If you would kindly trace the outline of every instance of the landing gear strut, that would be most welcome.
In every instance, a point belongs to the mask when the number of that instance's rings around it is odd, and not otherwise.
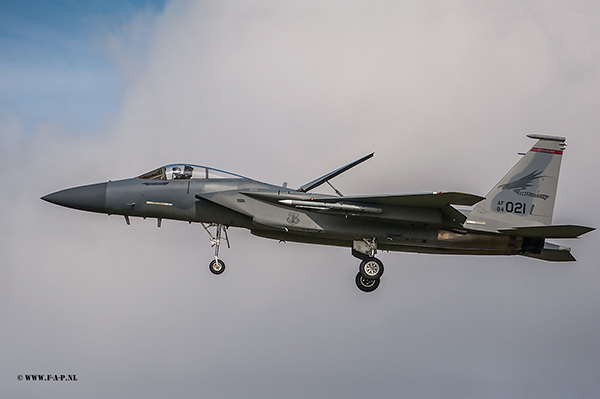
[[[377,250],[375,238],[364,238],[361,240],[356,240],[353,242],[352,255],[362,260],[359,266],[359,272],[356,277],[355,281],[358,288],[364,292],[371,292],[378,288],[382,274],[383,276],[384,268],[383,263],[375,257]]]
[[[227,234],[227,226],[220,224],[211,224],[207,226],[202,222],[202,225],[209,235],[210,239],[211,246],[215,247],[214,258],[209,265],[209,269],[213,274],[217,275],[222,274],[225,270],[225,262],[218,258],[222,234],[223,232],[227,243],[228,249],[230,246]],[[210,227],[216,227],[216,232],[214,236],[209,230]]]

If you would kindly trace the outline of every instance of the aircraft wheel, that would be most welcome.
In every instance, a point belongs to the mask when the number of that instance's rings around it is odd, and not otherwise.
[[[225,270],[225,264],[222,260],[218,259],[218,263],[216,260],[212,260],[209,265],[209,269],[213,274],[217,275],[222,274]]]
[[[374,257],[368,257],[361,262],[359,267],[359,271],[361,275],[365,278],[374,280],[379,279],[383,275],[384,269],[383,263],[378,259]]]
[[[364,278],[360,272],[356,275],[356,284],[359,289],[364,292],[371,292],[378,288],[378,287],[380,283],[380,279],[379,278],[375,279],[370,279]]]

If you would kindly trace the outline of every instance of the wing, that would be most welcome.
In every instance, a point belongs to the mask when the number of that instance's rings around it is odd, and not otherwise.
[[[434,208],[441,208],[447,205],[458,205],[471,206],[486,198],[476,195],[458,192],[434,192],[432,193],[395,195],[373,196],[366,196],[344,197],[341,199],[345,202],[355,202],[376,205],[398,206],[411,207]],[[324,202],[336,202],[340,201],[340,197],[331,197]]]
[[[462,224],[466,220],[466,216],[450,205],[460,205],[471,206],[484,199],[484,197],[460,192],[439,192],[419,194],[372,196],[337,197],[320,195],[311,196],[304,193],[290,191],[286,193],[243,192],[244,195],[265,201],[272,202],[291,207],[317,212],[340,214],[347,216],[368,216],[376,218],[396,220],[400,222],[419,222],[446,225],[453,228],[462,228]]]
[[[323,207],[327,207],[334,208],[333,204],[347,204],[373,206],[396,206],[430,208],[441,208],[447,205],[458,205],[471,206],[479,202],[485,198],[477,195],[458,192],[440,192],[413,194],[395,195],[338,197],[323,195],[316,195],[312,196],[302,193],[295,194],[293,190],[286,193],[260,192],[241,192],[245,195],[272,202],[279,202],[288,205],[295,205],[298,201],[302,202],[302,205],[319,204]],[[294,200],[294,203],[290,203],[289,200]]]

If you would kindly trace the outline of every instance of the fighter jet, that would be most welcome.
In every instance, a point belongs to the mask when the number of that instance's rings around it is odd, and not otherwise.
[[[247,228],[253,235],[283,241],[349,247],[353,256],[361,260],[355,280],[357,287],[364,292],[373,292],[379,285],[385,266],[376,256],[380,250],[437,254],[488,255],[519,255],[549,261],[576,261],[569,248],[551,243],[545,239],[576,238],[595,229],[583,226],[551,224],[562,155],[566,147],[566,139],[562,137],[530,134],[537,142],[491,190],[485,197],[459,192],[436,192],[413,194],[344,196],[329,182],[335,177],[372,157],[372,153],[303,185],[296,189],[264,183],[254,179],[209,167],[190,164],[174,164],[163,166],[133,178],[70,188],[47,195],[40,199],[59,205],[79,210],[123,216],[129,226],[131,217],[156,218],[159,228],[163,219],[184,221],[201,224],[208,234],[214,250],[214,257],[209,265],[210,272],[219,275],[225,270],[225,263],[218,256],[223,239],[229,247],[227,229],[231,227]],[[311,191],[326,183],[332,187],[336,195],[318,194]]]

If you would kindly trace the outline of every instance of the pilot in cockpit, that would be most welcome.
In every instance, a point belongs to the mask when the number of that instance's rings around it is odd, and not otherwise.
[[[188,165],[184,165],[184,168],[183,173],[180,166],[173,166],[172,169],[173,173],[172,175],[173,180],[186,179],[191,179],[192,177],[193,167]]]

